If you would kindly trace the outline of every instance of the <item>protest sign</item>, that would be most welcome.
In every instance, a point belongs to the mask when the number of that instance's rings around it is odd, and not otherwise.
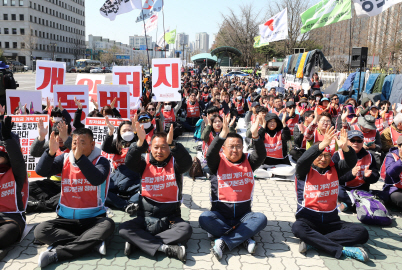
[[[97,101],[97,86],[105,83],[105,75],[84,74],[77,74],[77,76],[75,84],[78,85],[88,85],[89,95],[89,100],[93,99],[93,100]]]
[[[11,116],[14,112],[15,108],[21,105],[22,106],[27,105],[26,107],[29,111],[30,109],[31,101],[33,105],[32,110],[35,111],[42,111],[42,100],[41,93],[40,91],[18,90],[7,90],[6,93],[6,100],[7,114]],[[34,112],[29,112],[32,113]]]
[[[142,66],[113,66],[113,72],[112,79],[113,85],[130,85],[130,108],[134,109],[135,105],[142,94]]]
[[[180,68],[181,63],[181,59],[177,58],[161,58],[157,59],[152,59],[152,91],[154,95],[153,100],[157,102],[170,101],[181,101],[181,95],[178,91],[181,89]]]
[[[46,123],[49,123],[49,115],[12,115],[12,120],[14,123],[12,130],[14,133],[18,134],[20,142],[22,152],[26,163],[26,167],[28,174],[28,178],[37,178],[42,176],[37,175],[35,171],[37,163],[38,163],[40,158],[36,158],[30,155],[30,149],[33,142],[39,135],[38,124],[39,120],[42,119],[46,127]]]
[[[130,116],[130,87],[127,85],[99,85],[97,93],[97,101],[100,108],[111,104],[115,97],[116,99],[114,106],[119,111],[122,118],[126,118]]]
[[[56,85],[54,88],[54,106],[58,106],[59,99],[61,99],[61,104],[63,108],[67,110],[70,114],[73,120],[74,119],[74,115],[78,107],[75,103],[74,98],[75,97],[81,102],[82,106],[82,110],[81,121],[83,121],[89,112],[89,104],[88,89],[88,85]]]
[[[53,93],[54,85],[61,85],[65,83],[66,63],[62,62],[49,61],[37,60],[36,70],[35,85],[35,90],[42,92],[42,104],[46,106],[46,98],[49,98],[50,102],[53,103]]]

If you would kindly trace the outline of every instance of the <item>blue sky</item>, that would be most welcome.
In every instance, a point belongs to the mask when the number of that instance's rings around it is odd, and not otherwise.
[[[176,28],[178,33],[184,32],[189,35],[190,42],[195,40],[195,34],[199,32],[207,32],[210,36],[210,46],[212,43],[212,34],[217,33],[219,29],[218,23],[222,21],[221,13],[228,14],[228,8],[230,7],[239,12],[239,6],[253,2],[257,11],[262,10],[262,14],[265,14],[269,4],[275,1],[261,0],[164,0],[165,8],[164,12],[165,16],[165,28],[170,27],[170,31]],[[106,0],[86,0],[86,35],[93,34],[91,35],[101,36],[128,44],[130,35],[138,34],[142,35],[143,23],[135,23],[135,19],[139,14],[141,10],[135,10],[131,12],[117,16],[115,22],[101,16],[99,10]],[[163,31],[162,24],[162,12],[160,12],[158,26],[158,38]],[[150,33],[153,41],[155,41],[156,29]]]

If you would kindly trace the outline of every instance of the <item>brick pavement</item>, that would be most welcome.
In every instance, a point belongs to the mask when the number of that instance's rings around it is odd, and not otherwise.
[[[298,252],[298,241],[291,232],[291,228],[296,208],[296,202],[293,182],[282,182],[257,179],[252,210],[262,212],[268,217],[268,226],[255,237],[258,244],[257,252],[254,256],[247,254],[243,247],[237,248],[230,252],[226,252],[222,260],[218,262],[210,252],[211,243],[206,234],[198,225],[198,216],[210,207],[209,196],[209,183],[206,179],[193,181],[188,177],[184,177],[184,202],[182,208],[183,218],[189,222],[193,228],[193,236],[187,244],[187,260],[185,264],[175,259],[171,259],[162,254],[152,258],[140,251],[134,251],[128,259],[123,253],[124,241],[118,235],[119,224],[131,218],[125,213],[114,210],[115,215],[113,219],[116,223],[116,232],[107,247],[107,256],[101,256],[93,252],[77,260],[50,265],[45,269],[106,269],[112,267],[112,269],[211,269],[242,270],[271,269],[275,270],[288,269],[335,269],[402,269],[398,262],[402,254],[402,245],[399,227],[402,226],[402,219],[400,213],[392,212],[396,218],[391,227],[383,228],[372,226],[366,226],[370,234],[370,241],[363,246],[369,252],[370,262],[366,264],[350,259],[337,260],[328,256],[322,252],[309,251],[306,257]],[[47,248],[33,244],[33,229],[20,244],[14,246],[0,262],[0,269],[35,269],[37,265],[38,255]],[[54,213],[28,215],[27,219],[29,224],[35,225],[43,221],[57,217]],[[180,140],[194,157],[196,153],[193,148],[195,144],[190,134],[186,134]],[[359,223],[355,215],[351,214],[340,214],[343,220]],[[378,183],[373,187],[378,190],[382,184]]]

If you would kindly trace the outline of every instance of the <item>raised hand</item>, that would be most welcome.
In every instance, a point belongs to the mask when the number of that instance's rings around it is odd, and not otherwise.
[[[59,136],[55,136],[55,132],[52,132],[50,136],[49,143],[49,155],[54,156],[59,148],[58,137]]]
[[[251,133],[253,138],[257,138],[258,134],[259,126],[260,122],[262,122],[262,120],[261,118],[265,119],[264,118],[266,117],[261,117],[261,115],[258,115],[256,118],[256,120],[252,125],[250,128]]]
[[[346,129],[342,128],[340,132],[339,139],[337,138],[335,138],[336,142],[337,142],[338,148],[342,149],[344,152],[348,152],[349,151],[349,147],[347,145],[348,140],[347,137],[347,133]]]
[[[357,176],[357,175],[359,172],[361,167],[356,165],[352,170],[352,174],[353,176]]]
[[[283,127],[286,127],[286,116],[287,118],[286,112],[284,112],[282,117],[282,121]]]
[[[222,130],[219,136],[222,138],[226,138],[228,133],[229,133],[229,129],[228,124],[230,117],[229,117],[225,115],[223,117],[223,123]]]
[[[64,109],[61,104],[61,98],[59,98],[58,102],[58,106],[60,110],[61,111],[65,110]]]
[[[358,118],[356,117],[355,117],[351,120],[351,124],[353,124],[357,122]]]
[[[92,98],[91,99],[92,104],[93,103],[96,110],[98,110],[98,105],[96,101]]]
[[[75,97],[74,96],[74,101],[75,103],[78,108],[78,109],[82,110],[82,105],[80,101]]]
[[[171,124],[170,127],[167,137],[167,141],[170,146],[173,142],[174,130],[173,124]]]
[[[236,118],[237,117],[233,116],[231,122],[230,120],[229,126],[233,126],[235,122]],[[229,117],[230,117],[230,116],[229,115]]]
[[[51,105],[48,96],[46,99],[46,103],[47,105],[45,109],[46,110],[50,109]]]
[[[323,150],[328,146],[330,145],[332,141],[335,136],[335,130],[333,126],[328,130],[327,130],[322,141],[319,145],[319,150]]]
[[[13,124],[12,121],[12,117],[8,116],[6,116],[2,121],[1,128],[1,133],[4,141],[5,140],[10,139],[13,137],[11,136]]]
[[[105,116],[105,120],[107,127],[108,125],[109,131],[109,135],[112,136],[114,132],[115,127],[114,126],[114,125],[110,123],[109,118],[108,116]]]
[[[115,104],[117,99],[116,96],[111,103],[110,105],[111,109],[114,109],[115,108]]]
[[[26,110],[27,104],[25,104],[21,109],[21,114],[27,114]]]
[[[368,178],[369,177],[371,176],[372,172],[373,171],[369,169],[369,166],[366,166],[364,172],[364,177]]]
[[[48,127],[44,127],[44,123],[42,119],[40,119],[38,123],[39,134],[39,138],[38,136],[39,141],[41,141],[45,140],[45,138],[48,132]]]
[[[146,137],[146,134],[143,126],[141,126],[139,122],[135,122],[135,125],[138,138],[137,145],[139,147],[141,147],[142,146],[144,141]]]
[[[348,115],[348,111],[346,110],[342,113],[341,118],[342,122],[346,122],[346,119]]]
[[[64,142],[67,140],[68,136],[68,127],[64,121],[60,121],[58,124],[57,129],[58,127],[59,132],[59,136],[62,140]]]

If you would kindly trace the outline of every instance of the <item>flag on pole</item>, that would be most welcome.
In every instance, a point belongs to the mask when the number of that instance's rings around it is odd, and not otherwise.
[[[136,23],[141,22],[150,18],[156,13],[161,11],[163,7],[164,3],[164,1],[160,0],[146,0],[143,6],[142,5],[142,10],[138,17],[137,16]]]
[[[258,36],[254,38],[255,42],[253,46],[255,48],[263,47],[264,46],[269,45],[269,42],[261,42],[261,36]]]
[[[157,44],[161,47],[163,47],[167,44],[166,41],[164,42],[165,39],[164,38],[166,33],[170,32],[170,28],[168,27],[166,30],[166,32],[161,34],[158,39],[158,40]]]
[[[114,21],[116,16],[122,14],[129,12],[135,9],[140,9],[142,8],[142,4],[141,0],[106,0],[106,1],[100,9],[100,14],[106,18],[108,18],[112,21]]]
[[[176,29],[171,31],[167,33],[166,33],[164,37],[167,44],[174,44],[176,39]]]
[[[307,10],[301,14],[302,24],[301,33],[305,33],[311,30],[332,24],[344,20],[351,19],[351,0],[323,0],[318,3]]]
[[[361,0],[353,0],[355,9],[356,11],[356,15],[359,17],[369,16],[369,17],[377,15],[381,13],[386,10],[392,6],[402,2],[402,0],[392,0],[373,2],[375,1],[366,1],[362,2]]]
[[[287,12],[287,8],[285,9],[268,20],[263,24],[259,25],[259,33],[261,37],[261,41],[264,43],[268,42],[272,42],[287,39],[288,37],[288,31]]]
[[[142,35],[144,35],[146,29],[147,34],[157,28],[158,20],[158,15],[157,13],[153,15],[152,15],[150,19],[146,22],[145,26],[145,30],[143,27]]]

